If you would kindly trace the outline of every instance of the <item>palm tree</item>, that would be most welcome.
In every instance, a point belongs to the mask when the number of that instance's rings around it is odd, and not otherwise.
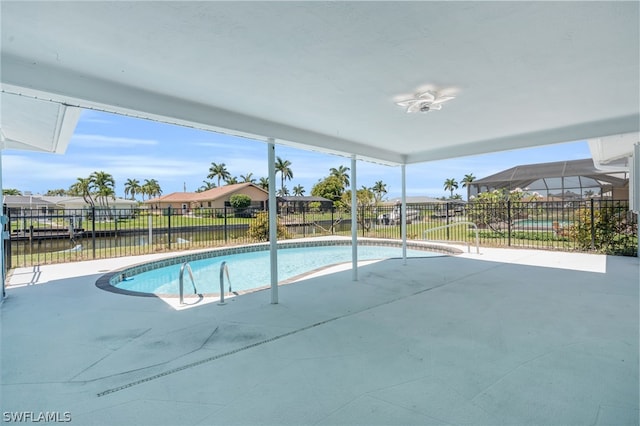
[[[69,192],[71,195],[80,196],[84,199],[84,201],[92,207],[95,207],[95,202],[92,197],[91,190],[91,182],[90,178],[81,178],[79,177],[75,183],[69,188]]]
[[[277,157],[275,165],[275,170],[281,174],[281,192],[285,191],[284,190],[284,184],[285,180],[291,180],[293,177],[292,169],[288,166],[291,166],[291,162],[288,160],[283,160],[279,157]]]
[[[129,194],[131,194],[131,199],[135,201],[135,195],[140,193],[141,189],[140,183],[139,180],[135,179],[127,179],[124,186],[125,188],[124,193],[126,197]]]
[[[242,183],[255,183],[256,181],[256,179],[252,177],[253,175],[253,173],[248,173],[245,175],[240,175],[240,179],[242,180]]]
[[[345,189],[346,188],[350,186],[350,178],[348,173],[347,173],[350,169],[351,168],[340,165],[337,169],[335,168],[330,168],[330,175],[337,177],[343,184]]]
[[[303,196],[305,191],[304,187],[301,185],[297,185],[293,187],[293,195],[296,196]]]
[[[232,177],[227,177],[229,178],[225,179],[225,183],[228,185],[238,184],[239,182],[238,178],[234,176]]]
[[[89,177],[91,188],[95,192],[96,198],[104,207],[108,208],[108,198],[115,199],[115,181],[112,175],[103,171],[97,171],[92,173]]]
[[[17,196],[22,195],[20,191],[18,189],[10,188],[3,188],[2,192],[4,196],[5,195],[10,195]]]
[[[445,180],[444,185],[444,189],[450,191],[450,198],[453,198],[453,191],[457,189],[458,189],[458,183],[454,178],[450,178]]]
[[[225,163],[217,164],[212,162],[209,171],[209,175],[206,177],[209,179],[217,178],[217,185],[219,188],[221,180],[228,180],[231,176],[226,167]]]
[[[258,184],[262,189],[267,190],[269,189],[269,182],[267,177],[261,177]]]
[[[54,189],[46,190],[48,191],[44,194],[47,196],[63,196],[67,194],[67,191],[61,188],[59,189]],[[22,195],[20,194],[8,194],[11,195]]]
[[[203,185],[196,190],[196,192],[203,192],[211,189],[216,188],[216,184],[212,182],[204,180],[203,181]]]
[[[277,192],[277,196],[281,197],[288,196],[289,194],[289,192],[286,186],[284,186],[279,190]]]
[[[145,183],[142,186],[142,191],[143,193],[148,195],[150,199],[155,196],[158,196],[162,194],[162,191],[160,186],[157,180],[153,179],[145,179]]]
[[[471,173],[469,174],[465,174],[464,178],[461,180],[462,186],[463,188],[467,187],[467,200],[469,200],[470,196],[470,184],[477,178]]]
[[[374,193],[375,203],[377,204],[381,202],[383,197],[388,192],[385,184],[381,181],[377,181],[370,190]]]

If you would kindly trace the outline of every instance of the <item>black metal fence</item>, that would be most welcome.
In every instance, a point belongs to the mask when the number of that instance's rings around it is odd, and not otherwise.
[[[425,239],[439,241],[474,243],[476,228],[481,246],[532,248],[571,251],[591,251],[617,255],[636,256],[638,247],[637,232],[637,216],[629,211],[628,201],[593,200],[557,203],[541,202],[512,202],[507,200],[499,203],[452,203],[407,205],[407,239]],[[387,238],[401,238],[399,206],[363,209],[359,214],[359,228],[362,236]]]
[[[93,209],[49,211],[7,211],[9,219],[7,226],[10,236],[6,244],[6,263],[9,268],[43,264],[116,257],[210,247],[253,243],[267,238],[266,212],[203,208],[185,214],[171,209],[154,212],[143,210],[102,211]],[[585,202],[546,203],[539,202],[519,203],[436,203],[407,205],[407,238],[454,242],[474,242],[476,228],[482,246],[504,246],[576,251],[590,251],[633,256],[637,253],[637,218],[629,212],[627,201],[590,200]],[[329,235],[351,235],[351,215],[349,211],[323,208],[316,203],[301,207],[279,210],[278,220],[284,231],[283,239]],[[399,205],[359,207],[358,215],[358,234],[362,236],[395,239],[401,238],[401,210]]]

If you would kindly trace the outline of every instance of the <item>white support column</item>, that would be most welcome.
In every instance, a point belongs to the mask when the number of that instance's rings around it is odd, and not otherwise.
[[[277,204],[275,186],[275,145],[273,137],[268,139],[268,164],[269,199],[268,211],[269,209],[269,231],[270,253],[270,264],[271,304],[278,304],[278,283],[277,240]]]
[[[630,171],[630,187],[631,209],[635,211],[638,224],[637,228],[638,246],[637,256],[640,260],[640,141],[634,144],[633,154],[631,158]]]
[[[356,162],[356,157],[354,154],[351,159],[351,195],[352,193],[351,202],[351,219],[352,241],[352,281],[358,281],[358,273],[357,234],[358,230],[357,217],[357,205]]]
[[[6,295],[5,288],[5,282],[6,278],[5,273],[5,262],[4,239],[4,222],[5,218],[4,213],[4,209],[0,213],[2,220],[0,223],[0,272],[2,284],[1,288],[0,299],[1,304]],[[4,206],[4,199],[2,181],[2,149],[4,146],[4,137],[0,135],[1,138],[0,143],[0,206]]]
[[[640,211],[640,199],[637,198],[640,196],[640,188],[637,183],[640,179],[640,171],[638,168],[640,164],[640,141],[639,143],[634,144],[632,154],[629,160],[629,198],[630,202],[629,209],[635,212]]]
[[[402,249],[403,265],[407,263],[406,257],[407,249],[407,218],[406,195],[406,165],[402,163],[401,170],[401,229]]]

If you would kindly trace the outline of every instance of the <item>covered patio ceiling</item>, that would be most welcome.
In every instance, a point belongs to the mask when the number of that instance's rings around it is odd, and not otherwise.
[[[1,1],[1,33],[2,131],[5,139],[50,151],[62,151],[63,145],[46,138],[57,134],[67,106],[90,108],[261,139],[274,138],[279,143],[396,165],[638,132],[640,101],[640,16],[637,2],[70,2],[33,2]],[[427,90],[454,97],[438,111],[409,114],[395,103]],[[56,108],[37,107],[51,102]],[[72,128],[78,116],[69,116]]]

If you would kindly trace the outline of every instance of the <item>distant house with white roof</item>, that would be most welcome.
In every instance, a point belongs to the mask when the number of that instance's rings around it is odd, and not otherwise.
[[[433,203],[442,204],[448,201],[435,198],[424,196],[407,196],[405,199],[407,204],[428,204]],[[384,205],[394,205],[401,204],[402,198],[395,198],[393,199],[387,200],[382,203]]]
[[[73,196],[55,196],[33,195],[3,195],[3,203],[9,210],[10,215],[14,216],[19,215],[33,216],[34,215],[44,215],[58,213],[63,214],[69,211],[86,210],[91,208],[91,205],[84,200],[83,197]],[[108,208],[112,211],[130,211],[134,209],[138,206],[138,202],[116,197],[117,198],[108,200]],[[103,210],[105,208],[96,204],[96,209]]]

